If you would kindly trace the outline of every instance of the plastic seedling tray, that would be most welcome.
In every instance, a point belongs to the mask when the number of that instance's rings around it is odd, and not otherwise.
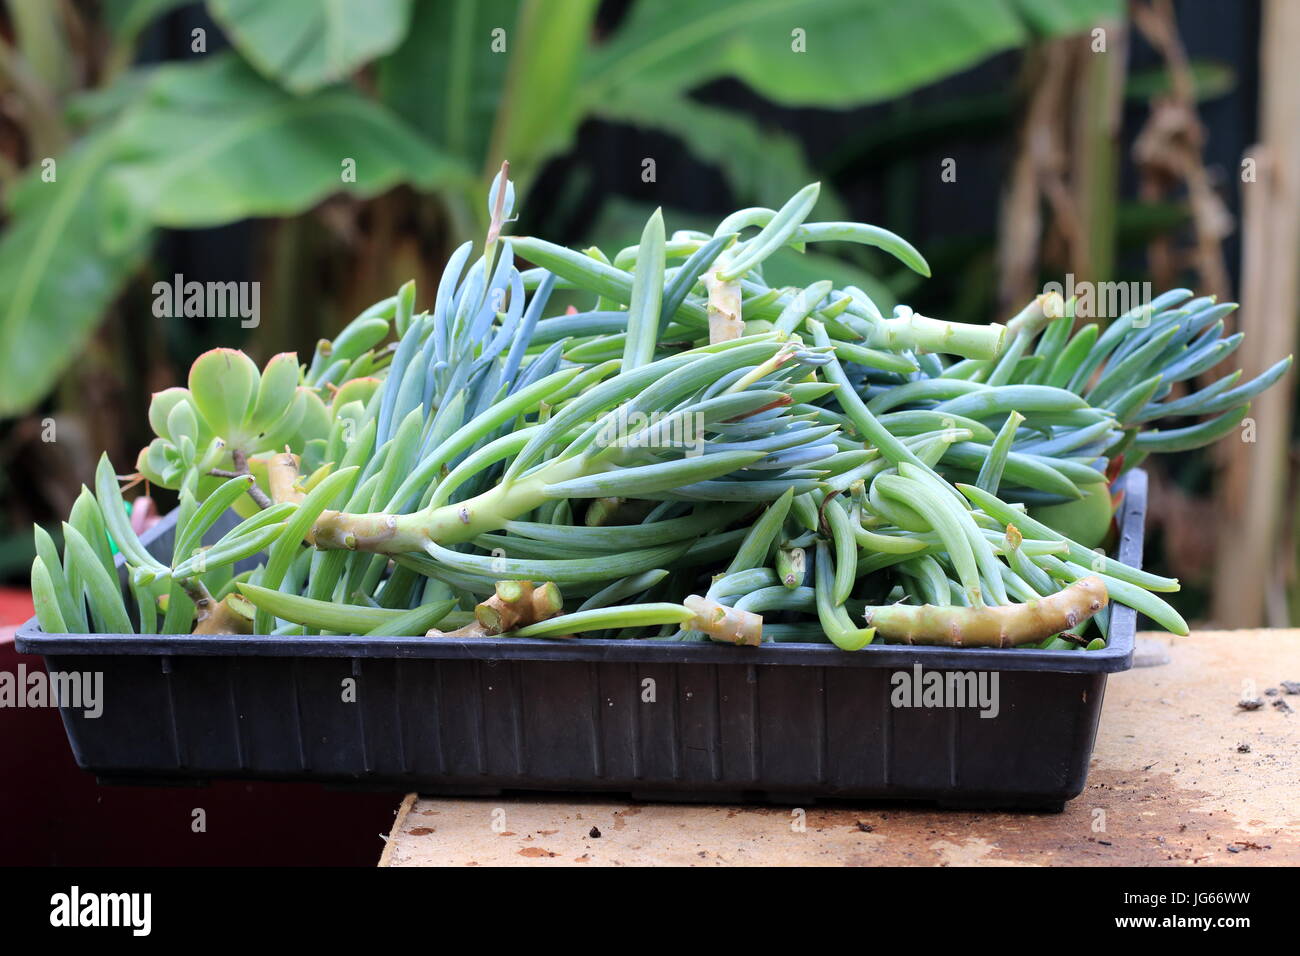
[[[1084,788],[1108,674],[1131,667],[1136,612],[1112,603],[1109,646],[1101,650],[961,649],[881,644],[846,653],[829,645],[783,644],[748,648],[696,643],[584,640],[44,634],[33,618],[16,635],[18,650],[44,656],[49,671],[103,672],[103,706],[97,719],[65,706],[62,715],[77,764],[109,783],[193,784],[229,777],[293,780],[449,794],[497,794],[504,790],[613,791],[648,799],[806,803],[829,798],[924,800],[951,807],[1058,809]],[[1137,470],[1124,479],[1117,558],[1141,566],[1147,481]],[[143,543],[160,554],[172,553],[171,520],[157,525]],[[934,697],[935,681],[949,693]]]

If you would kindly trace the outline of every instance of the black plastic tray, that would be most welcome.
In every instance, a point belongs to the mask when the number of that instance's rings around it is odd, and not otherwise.
[[[705,644],[588,640],[90,635],[48,635],[31,619],[16,633],[17,650],[44,656],[49,671],[102,671],[104,704],[98,719],[66,707],[61,713],[77,763],[109,783],[194,784],[227,777],[294,780],[439,793],[495,794],[504,790],[613,791],[648,799],[807,802],[830,798],[926,800],[953,807],[1060,809],[1085,783],[1108,674],[1130,667],[1137,615],[1129,608],[1112,604],[1109,647],[1093,652],[874,645],[849,653],[826,645],[786,644],[747,648]],[[894,676],[918,666],[925,672],[984,672],[997,677],[999,714],[982,718],[978,707],[894,707]],[[1137,470],[1124,479],[1118,560],[1140,567],[1147,481]],[[170,555],[171,521],[158,524],[144,544]]]

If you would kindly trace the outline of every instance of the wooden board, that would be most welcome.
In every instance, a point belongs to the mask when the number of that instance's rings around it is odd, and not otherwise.
[[[402,805],[379,865],[943,865],[1300,865],[1300,695],[1285,695],[1281,681],[1300,682],[1300,631],[1203,632],[1187,638],[1140,634],[1140,651],[1169,662],[1111,676],[1087,788],[1060,814],[954,812],[868,804],[851,808],[638,804],[622,799],[568,797],[455,799],[408,796]],[[1254,711],[1239,707],[1242,696],[1257,696],[1264,704]]]

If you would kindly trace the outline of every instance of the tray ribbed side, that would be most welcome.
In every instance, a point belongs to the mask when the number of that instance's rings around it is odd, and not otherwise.
[[[44,654],[49,670],[103,672],[104,705],[96,720],[66,708],[62,716],[79,765],[114,780],[186,782],[225,776],[313,780],[432,792],[492,792],[517,789],[614,791],[675,798],[759,798],[801,802],[822,797],[926,799],[967,806],[1058,806],[1083,788],[1108,672],[1126,668],[1131,658],[1136,614],[1112,604],[1109,648],[1100,652],[1004,651],[887,646],[846,654],[826,645],[783,645],[749,649],[669,642],[476,640],[447,641],[400,638],[299,638],[94,635],[45,635],[30,621],[18,634],[19,650]],[[893,675],[917,665],[932,673],[980,671],[998,676],[999,715],[984,719],[976,707],[896,707],[891,701]],[[1146,478],[1137,471],[1126,477],[1118,554],[1129,565],[1140,566]],[[166,526],[149,543],[162,554],[170,550]]]
[[[742,663],[722,665],[342,659],[128,658],[61,659],[60,667],[106,665],[104,716],[92,721],[73,711],[64,715],[81,766],[111,777],[300,777],[437,791],[495,791],[505,789],[601,790],[669,795],[723,793],[791,799],[842,796],[962,800],[988,804],[1062,801],[1081,790],[1099,714],[1105,675],[999,673],[997,717],[983,718],[976,707],[895,707],[890,669],[764,668]]]

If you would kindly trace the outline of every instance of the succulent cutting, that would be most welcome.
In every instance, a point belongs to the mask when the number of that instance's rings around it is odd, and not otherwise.
[[[187,385],[156,393],[148,417],[157,437],[139,454],[134,477],[179,493],[172,554],[158,558],[142,544],[107,456],[64,524],[62,548],[39,526],[31,587],[45,632],[431,635],[728,642],[828,642],[849,651],[877,641],[976,647],[1102,648],[1107,641],[1109,600],[1127,605],[1180,635],[1188,626],[1164,597],[1178,582],[1110,559],[1102,549],[1113,521],[1112,481],[1151,454],[1200,447],[1235,430],[1253,398],[1287,372],[1289,356],[1250,382],[1238,372],[1190,388],[1240,344],[1224,327],[1233,305],[1173,289],[1105,324],[1079,322],[1074,301],[1046,292],[1004,324],[968,325],[923,316],[901,305],[886,316],[863,290],[820,280],[803,289],[769,286],[763,265],[776,250],[825,242],[867,243],[928,276],[924,257],[900,236],[864,223],[809,221],[819,189],[810,184],[779,209],[749,208],[728,215],[712,233],[667,230],[656,211],[636,245],[609,255],[501,233],[513,214],[514,192],[503,168],[487,199],[492,223],[477,259],[469,242],[452,253],[428,311],[417,312],[413,283],[367,310],[304,362],[286,352],[259,366],[240,351],[218,348],[195,361]],[[122,555],[126,587],[120,587],[114,552]]]

